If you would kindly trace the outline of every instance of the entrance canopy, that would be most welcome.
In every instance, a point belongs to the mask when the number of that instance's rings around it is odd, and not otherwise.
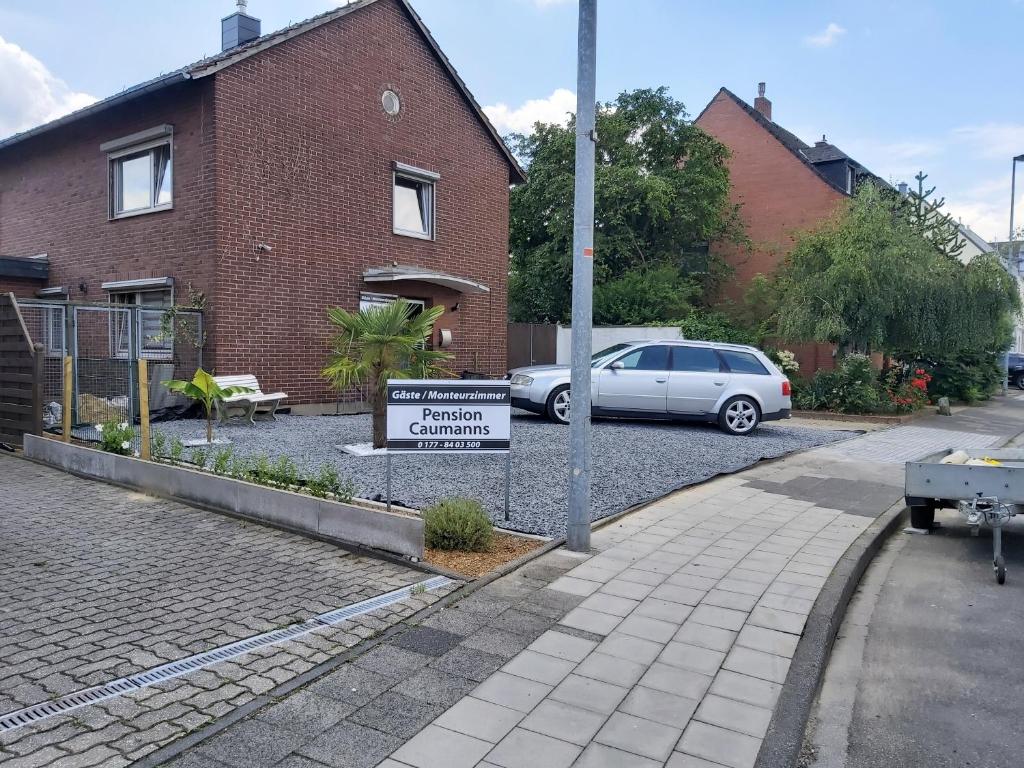
[[[368,283],[396,283],[404,281],[413,281],[431,283],[465,294],[489,293],[488,286],[465,278],[423,268],[410,266],[396,266],[392,267],[369,268],[363,274],[363,280]]]

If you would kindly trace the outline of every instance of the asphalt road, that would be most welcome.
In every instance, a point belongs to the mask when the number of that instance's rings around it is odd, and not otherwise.
[[[1024,729],[1021,724],[1024,684],[1024,518],[1014,520],[1004,531],[1004,549],[1008,571],[1006,585],[997,586],[991,568],[991,532],[983,528],[975,539],[954,510],[939,511],[942,528],[929,536],[897,533],[869,569],[841,629],[807,739],[816,752],[804,763],[818,768],[942,768],[949,767],[1006,768],[1024,765]]]

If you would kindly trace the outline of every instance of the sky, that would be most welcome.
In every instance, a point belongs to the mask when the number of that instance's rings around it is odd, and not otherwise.
[[[988,240],[1008,235],[1011,157],[1024,152],[1024,104],[1019,50],[1024,24],[1023,0],[598,0],[598,96],[603,102],[630,88],[666,86],[694,118],[723,85],[752,104],[758,81],[766,81],[775,121],[810,143],[823,136],[879,176],[893,182],[908,181],[922,169],[947,201],[945,208]],[[233,0],[178,0],[162,3],[134,0],[0,0],[0,135],[7,135],[43,122],[219,50],[220,18],[234,11]],[[575,108],[576,0],[412,0],[414,6],[500,132],[528,130],[535,120],[558,121]],[[327,10],[338,4],[329,0],[249,0],[249,13],[262,19],[264,33]]]

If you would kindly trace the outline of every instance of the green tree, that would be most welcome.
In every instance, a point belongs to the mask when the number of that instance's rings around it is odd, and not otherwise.
[[[443,352],[428,349],[434,325],[444,311],[444,307],[437,306],[413,315],[414,305],[401,299],[389,304],[352,312],[339,308],[328,309],[328,318],[338,331],[332,340],[329,361],[321,373],[338,390],[367,384],[367,394],[372,412],[372,439],[374,448],[383,448],[386,443],[386,392],[388,379],[426,378],[446,372],[441,364],[452,356]]]
[[[207,422],[207,443],[213,443],[213,409],[216,403],[221,402],[226,398],[236,395],[253,393],[253,389],[242,386],[220,387],[213,376],[200,367],[194,375],[192,381],[176,380],[169,380],[162,383],[171,391],[176,392],[197,401],[203,406]]]
[[[1021,309],[1016,283],[994,256],[975,257],[967,266],[939,251],[909,217],[896,213],[886,192],[866,183],[842,211],[815,230],[801,235],[777,276],[781,301],[777,314],[779,333],[785,338],[837,343],[841,352],[881,352],[907,360],[939,357],[973,350],[1001,348],[1006,343],[1013,316]]]
[[[908,217],[913,228],[924,237],[941,253],[950,258],[960,258],[966,246],[966,242],[958,223],[952,216],[941,211],[945,204],[945,198],[933,199],[936,187],[925,189],[924,182],[929,176],[922,171],[914,177],[918,184],[917,192],[909,194],[902,207],[903,214]]]
[[[728,237],[738,239],[741,231],[735,208],[730,205],[726,148],[689,121],[683,104],[671,98],[665,87],[624,92],[614,101],[598,106],[595,182],[595,317],[609,323],[634,322],[636,317],[665,321],[680,317],[683,300],[706,295],[723,274],[717,262],[693,269],[693,252],[706,253],[708,242]],[[531,322],[568,322],[571,308],[575,126],[572,120],[568,126],[537,124],[532,134],[511,136],[512,145],[529,168],[529,182],[512,190],[510,216],[510,314],[513,320]],[[655,283],[678,293],[676,300],[666,301],[663,290],[649,301],[624,296],[630,289]]]

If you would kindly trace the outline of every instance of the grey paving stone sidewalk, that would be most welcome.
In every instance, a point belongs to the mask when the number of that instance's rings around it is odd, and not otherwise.
[[[20,459],[0,456],[0,715],[286,625],[424,579],[427,575],[407,567],[352,554],[328,544],[69,475]],[[427,593],[336,627],[322,630],[163,684],[0,734],[0,764],[12,768],[37,765],[123,766],[220,717],[265,692],[374,635],[438,599],[438,593]]]
[[[522,653],[584,598],[544,588],[580,562],[578,558],[554,551],[404,631],[283,700],[269,706],[167,763],[175,768],[256,768],[260,766],[366,768],[379,764],[438,717],[454,717],[468,707],[495,736],[503,727],[502,706],[464,697],[505,665],[522,673],[533,660],[544,670],[536,673],[557,676],[567,661],[544,654]],[[496,696],[521,696],[520,706],[528,707],[532,682],[526,678],[509,673],[510,685],[491,683]],[[471,746],[467,738],[453,732],[456,742],[449,746],[458,753]],[[458,754],[446,754],[444,758],[458,765]],[[587,639],[571,638],[583,644]]]

